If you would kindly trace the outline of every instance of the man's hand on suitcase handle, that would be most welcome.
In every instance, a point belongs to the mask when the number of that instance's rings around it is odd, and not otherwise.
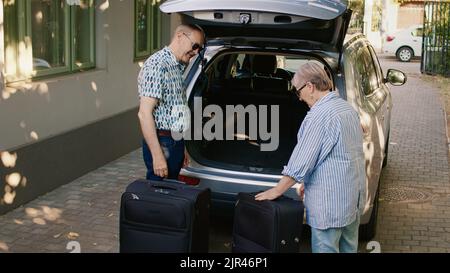
[[[165,178],[168,177],[168,168],[166,159],[165,159],[163,155],[162,157],[158,157],[154,158],[153,163],[153,167],[155,175]]]
[[[278,191],[277,187],[274,187],[272,188],[256,195],[255,196],[255,200],[259,201],[268,200],[273,200],[277,198],[283,194],[283,193]]]

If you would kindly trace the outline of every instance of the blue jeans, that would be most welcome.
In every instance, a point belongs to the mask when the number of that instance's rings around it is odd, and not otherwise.
[[[172,137],[168,136],[158,136],[158,139],[167,162],[168,170],[168,179],[177,179],[180,171],[183,165],[184,159],[184,140],[175,141]],[[153,168],[153,159],[147,143],[143,139],[142,144],[143,157],[147,170],[146,179],[151,180],[161,181],[163,178],[159,176],[155,175]]]
[[[358,235],[360,219],[358,214],[355,221],[349,225],[341,228],[330,228],[325,230],[321,230],[317,229],[311,227],[311,233],[312,237],[311,239],[312,253],[357,253],[358,243]]]

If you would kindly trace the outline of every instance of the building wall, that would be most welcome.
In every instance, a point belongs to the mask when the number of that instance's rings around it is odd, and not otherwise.
[[[134,1],[98,0],[96,4],[96,69],[62,76],[56,76],[42,80],[9,84],[4,84],[2,72],[0,91],[0,214],[70,181],[139,147],[141,135],[137,117],[138,98],[136,80],[140,68],[139,63],[134,61]],[[0,56],[0,69],[4,71],[3,13],[0,9]],[[164,27],[162,44],[166,44],[170,38],[170,17],[164,16]],[[9,184],[13,173],[15,180],[19,174],[21,184],[14,187]],[[13,195],[13,203],[9,204]]]
[[[382,44],[381,45],[380,31],[372,31],[372,20],[373,10],[374,0],[367,0],[365,1],[364,12],[364,34],[370,42],[375,49],[378,50],[381,48]]]
[[[103,10],[97,7],[96,12],[96,53],[97,69],[63,76],[56,76],[43,80],[26,83],[10,84],[7,88],[2,90],[2,95],[0,99],[0,122],[2,130],[0,132],[0,150],[4,151],[31,144],[37,140],[45,139],[117,114],[136,107],[137,103],[136,76],[139,69],[139,64],[133,61],[134,32],[133,21],[133,1],[109,1],[109,7]],[[35,132],[32,137],[31,132]]]
[[[399,4],[392,0],[389,0],[385,9],[386,13],[385,19],[386,25],[385,24],[386,29],[386,33],[391,33],[397,30],[398,12],[399,8]]]
[[[399,7],[398,14],[398,18],[397,27],[398,29],[402,29],[407,28],[413,25],[423,24],[423,18],[424,6],[423,2],[421,3],[410,3],[404,4]]]

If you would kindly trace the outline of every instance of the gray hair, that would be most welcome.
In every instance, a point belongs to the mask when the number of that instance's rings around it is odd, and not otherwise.
[[[299,86],[304,84],[310,82],[320,91],[327,91],[333,89],[333,83],[323,67],[316,63],[312,62],[308,62],[300,67],[293,77],[292,82],[295,86]]]

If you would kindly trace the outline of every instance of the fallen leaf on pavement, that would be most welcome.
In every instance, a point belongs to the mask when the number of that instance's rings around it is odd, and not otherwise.
[[[73,240],[79,237],[79,234],[75,232],[69,232],[67,236],[67,238]]]

